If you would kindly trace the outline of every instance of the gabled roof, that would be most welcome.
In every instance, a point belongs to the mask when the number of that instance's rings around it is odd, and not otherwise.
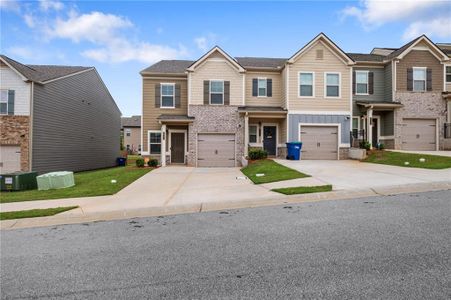
[[[383,62],[383,61],[385,57],[384,55],[371,54],[353,53],[346,53],[356,62]]]
[[[335,52],[341,56],[341,60],[346,64],[351,65],[355,64],[351,57],[350,57],[340,48],[329,38],[323,33],[322,32],[319,34],[293,55],[293,56],[288,59],[288,63],[293,63],[297,58],[303,54],[318,41],[321,40],[325,42],[326,46],[327,46],[332,49],[331,50]]]
[[[72,66],[50,65],[26,65],[18,62],[4,55],[0,55],[0,59],[7,65],[12,68],[21,75],[22,75],[24,79],[40,83],[59,78],[87,70],[94,69],[93,67]]]
[[[122,117],[121,120],[121,127],[141,127],[141,116],[133,116],[129,117]]]
[[[256,57],[235,57],[239,64],[246,68],[256,68],[269,69],[273,69],[277,70],[283,68],[285,63],[288,60],[285,58],[276,58]]]
[[[426,42],[429,46],[437,51],[442,56],[441,59],[444,60],[449,60],[448,56],[435,44],[425,35],[423,34],[396,50],[392,52],[388,55],[386,56],[386,60],[398,59],[402,59],[405,55],[411,51],[413,47],[422,41]]]
[[[232,57],[218,46],[216,46],[212,48],[212,49],[202,56],[196,61],[187,68],[187,71],[191,71],[191,72],[195,70],[195,68],[208,58],[211,54],[217,51],[218,52],[224,56],[231,64],[237,68],[239,72],[245,72],[245,70],[237,61],[237,60]]]
[[[191,60],[161,60],[153,65],[141,71],[141,74],[149,73],[176,74],[185,74],[187,68],[195,62]]]

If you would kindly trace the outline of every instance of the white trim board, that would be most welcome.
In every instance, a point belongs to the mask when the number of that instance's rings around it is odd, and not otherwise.
[[[288,111],[288,115],[334,115],[347,116],[351,116],[353,112],[349,111],[307,111],[291,110],[293,111]]]

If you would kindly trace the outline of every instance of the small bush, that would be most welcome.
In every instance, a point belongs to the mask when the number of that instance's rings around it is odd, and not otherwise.
[[[380,150],[384,150],[385,149],[385,145],[383,143],[379,143],[377,146],[377,149]]]
[[[148,162],[148,166],[151,167],[157,167],[158,165],[158,160],[156,159],[150,159]]]
[[[136,161],[136,166],[139,167],[144,167],[145,163],[143,158],[138,158]]]
[[[360,148],[368,150],[372,149],[371,148],[371,144],[367,141],[364,141],[360,142]]]
[[[266,151],[262,149],[250,149],[248,155],[250,160],[259,160],[267,158],[267,151]]]

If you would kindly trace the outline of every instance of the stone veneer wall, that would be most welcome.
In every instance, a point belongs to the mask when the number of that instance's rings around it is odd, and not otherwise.
[[[0,145],[11,145],[20,146],[21,152],[21,171],[28,171],[29,169],[29,128],[29,116],[23,116],[5,115],[0,117]]]
[[[189,115],[195,117],[194,122],[189,125],[188,136],[188,165],[192,166],[196,166],[197,152],[197,133],[234,133],[236,142],[235,155],[237,166],[240,166],[244,151],[244,117],[240,117],[236,106],[223,106],[201,105],[189,105]]]
[[[396,92],[395,96],[395,100],[403,104],[403,107],[395,110],[395,119],[394,134],[395,138],[394,147],[396,149],[401,149],[402,143],[402,123],[403,118],[433,118],[439,120],[439,149],[443,149],[444,139],[444,124],[446,121],[446,102],[442,97],[441,92],[425,92],[421,93],[417,92]]]

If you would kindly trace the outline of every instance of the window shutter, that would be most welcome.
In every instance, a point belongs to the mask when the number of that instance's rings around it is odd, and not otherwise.
[[[267,79],[267,97],[272,97],[272,79]]]
[[[370,95],[374,94],[374,74],[373,72],[369,72],[368,75],[368,92]]]
[[[427,87],[427,91],[432,91],[432,69],[428,68],[427,69],[427,74],[426,79],[427,77],[426,83]]]
[[[8,90],[8,115],[14,115],[14,107],[15,95],[15,91],[13,90]]]
[[[175,84],[175,98],[174,96],[175,105],[173,105],[177,108],[180,108],[181,106],[181,93],[180,88],[181,90],[181,85],[179,84]]]
[[[407,71],[407,90],[409,91],[413,91],[413,70],[412,68],[408,68]]]
[[[159,83],[155,84],[155,107],[158,108],[160,107],[161,89],[161,87]]]
[[[352,90],[353,94],[356,94],[356,73],[357,72],[353,71],[353,75],[352,80],[353,84],[352,85]]]
[[[230,105],[230,81],[224,81],[224,105]]]
[[[204,104],[207,105],[209,104],[210,88],[210,82],[207,80],[205,80],[204,83]]]
[[[252,95],[253,97],[257,97],[258,95],[258,79],[254,78],[252,81]]]

